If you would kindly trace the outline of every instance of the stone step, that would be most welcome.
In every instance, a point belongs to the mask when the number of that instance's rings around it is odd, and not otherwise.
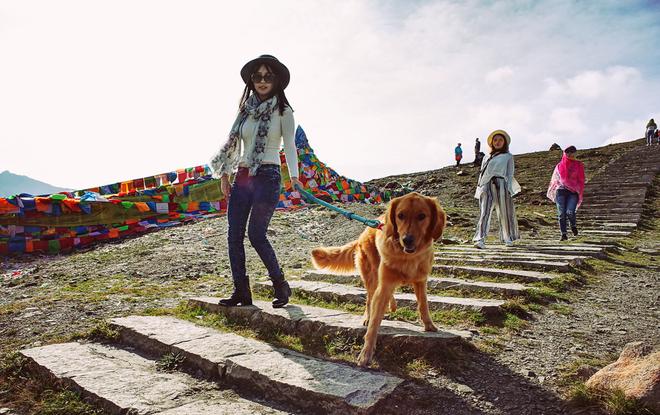
[[[578,210],[578,214],[583,211],[588,209],[592,205],[605,205],[621,203],[625,203],[626,198],[616,197],[603,197],[605,196],[597,197],[593,197],[586,197],[582,200],[582,204]],[[642,197],[632,199],[633,201],[639,203],[633,206],[642,206],[645,198]]]
[[[608,224],[595,222],[587,223],[581,225],[581,229],[597,229],[606,231],[609,230],[622,231],[626,231],[631,232],[637,229],[637,226],[623,225],[625,226],[617,225],[612,226]]]
[[[328,301],[338,301],[360,305],[366,305],[366,289],[330,283],[312,281],[290,280],[289,283],[294,295],[301,294],[305,296],[313,296]],[[501,300],[472,298],[465,298],[431,295],[427,295],[429,310],[457,309],[462,310],[473,310],[479,312],[487,317],[498,317],[501,313],[501,307],[505,302]],[[414,293],[395,293],[394,297],[399,306],[416,307],[416,298]],[[254,283],[254,289],[272,294],[272,285],[270,281]]]
[[[619,208],[611,209],[607,208],[599,209],[586,209],[579,211],[577,217],[588,215],[629,215],[631,216],[642,213],[642,207],[635,207],[633,208]]]
[[[524,295],[528,288],[521,284],[511,283],[478,282],[458,279],[454,278],[439,278],[429,277],[427,281],[427,288],[441,290],[450,289],[456,289],[468,291],[486,291],[501,294],[507,296],[517,296]],[[358,274],[346,275],[339,275],[317,270],[308,270],[303,273],[301,279],[309,281],[320,281],[354,285],[358,284],[362,286],[361,278]]]
[[[591,246],[567,245],[563,246],[549,245],[545,245],[541,243],[534,245],[527,243],[523,246],[515,246],[511,248],[506,248],[501,245],[489,245],[488,243],[483,251],[471,246],[459,245],[442,245],[442,250],[435,253],[451,251],[470,253],[487,252],[491,251],[499,253],[503,252],[522,253],[533,252],[549,254],[554,254],[564,256],[586,256],[599,258],[603,258],[607,257],[606,248],[599,246]]]
[[[306,412],[334,414],[365,414],[373,412],[374,406],[384,399],[404,381],[392,375],[374,371],[366,371],[347,365],[311,357],[288,349],[278,348],[257,340],[242,337],[232,333],[225,333],[171,317],[137,316],[111,319],[111,325],[120,332],[121,341],[147,354],[161,355],[173,353],[184,357],[186,365],[210,378],[216,378],[243,393],[271,401],[280,402]]]
[[[630,188],[645,188],[649,185],[650,181],[638,180],[628,181],[624,179],[612,180],[612,181],[605,179],[597,179],[589,181],[586,185],[585,189],[591,190],[591,188],[623,188],[625,187]]]
[[[590,201],[590,200],[585,198],[581,206],[578,210],[578,214],[584,210],[595,208],[618,208],[639,207],[643,206],[644,202],[642,201],[632,201],[628,203],[624,202],[614,202],[606,203],[595,200]]]
[[[586,211],[581,214],[578,214],[577,217],[578,224],[583,221],[597,221],[623,223],[623,222],[632,223],[637,223],[641,218],[643,212],[634,212],[630,213],[616,212],[609,213],[605,212],[596,212]]]
[[[578,228],[585,223],[591,223],[602,224],[606,226],[636,227],[640,217],[632,220],[630,218],[626,219],[619,218],[615,217],[609,217],[605,219],[597,219],[593,216],[583,216],[585,217],[578,216],[577,221]]]
[[[435,257],[434,261],[436,264],[453,265],[466,265],[471,266],[488,265],[490,264],[502,266],[512,266],[532,270],[551,270],[561,272],[570,272],[572,268],[571,264],[566,261],[530,260],[507,258],[498,259],[470,258],[451,258]]]
[[[643,209],[641,205],[636,206],[622,207],[607,207],[609,206],[596,207],[588,205],[578,210],[578,215],[588,212],[591,213],[599,213],[603,214],[620,213],[630,214],[637,213],[641,213]]]
[[[223,307],[218,304],[219,298],[211,297],[198,297],[189,300],[189,305],[202,308],[210,312],[224,315],[232,321],[262,330],[275,330],[288,334],[306,337],[313,333],[316,337],[329,336],[331,338],[362,339],[366,332],[366,328],[363,324],[363,316],[343,311],[290,303],[284,308],[274,309],[270,302],[260,301],[254,301],[254,306],[232,307]],[[404,350],[410,348],[417,350],[422,354],[442,346],[459,344],[465,340],[470,340],[472,336],[471,332],[462,330],[441,329],[437,332],[425,332],[421,326],[407,322],[399,321],[383,320],[378,333],[378,344],[389,349],[398,350]]]
[[[556,254],[528,251],[515,251],[503,250],[499,251],[473,248],[475,249],[468,251],[445,250],[441,251],[436,251],[435,254],[437,257],[466,258],[474,258],[472,257],[499,259],[512,259],[535,260],[565,261],[570,262],[576,260],[584,260],[588,257],[582,255]]]
[[[579,222],[584,222],[597,224],[604,227],[613,228],[635,228],[638,226],[637,223],[633,222],[619,222],[591,221],[583,220]]]
[[[635,216],[630,215],[626,216],[627,215],[605,215],[607,216],[599,215],[593,215],[587,214],[577,220],[591,221],[614,222],[627,222],[636,223],[641,220],[641,215],[633,215]]]
[[[434,265],[433,269],[435,273],[439,273],[459,276],[466,275],[501,278],[506,278],[524,282],[546,282],[555,278],[555,276],[550,274],[534,271],[530,271],[507,269],[480,267],[463,266],[441,265]]]
[[[216,414],[286,414],[290,411],[283,412],[258,403],[243,399],[230,390],[218,390],[217,385],[211,382],[200,381],[182,372],[165,373],[157,370],[157,362],[116,347],[91,343],[83,344],[74,342],[44,346],[20,351],[22,355],[28,359],[35,370],[44,378],[59,381],[66,387],[80,392],[83,397],[111,414],[211,415]]]
[[[608,230],[594,229],[586,229],[581,231],[582,234],[587,235],[600,235],[604,236],[623,237],[628,236],[632,233],[629,231]]]
[[[610,206],[615,200],[620,202],[626,198],[625,196],[617,196],[613,199],[596,197],[583,200],[583,204],[578,209],[578,215],[584,212],[589,211],[612,212],[620,213],[633,212],[640,213],[643,207],[644,198],[642,197],[631,199],[637,201],[638,203],[628,206]]]
[[[643,198],[646,194],[647,190],[645,186],[644,188],[607,188],[591,189],[588,194],[593,197],[603,196],[610,197],[616,195],[620,197],[633,198],[633,199],[639,197]]]

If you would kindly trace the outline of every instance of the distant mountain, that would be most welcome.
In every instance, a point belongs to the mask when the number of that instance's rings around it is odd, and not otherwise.
[[[32,179],[26,176],[18,175],[12,173],[8,171],[0,172],[0,197],[7,197],[18,194],[25,193],[33,195],[42,195],[56,193],[70,189],[56,187],[46,183]]]

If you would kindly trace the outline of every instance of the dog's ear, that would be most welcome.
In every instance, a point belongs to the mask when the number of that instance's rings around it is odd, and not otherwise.
[[[385,215],[385,221],[383,229],[387,237],[391,237],[398,238],[398,231],[396,223],[396,212],[399,201],[399,197],[391,200]]]
[[[429,236],[435,241],[441,238],[446,224],[446,214],[442,208],[439,202],[436,198],[427,198],[427,202],[431,211],[431,222],[429,228]]]

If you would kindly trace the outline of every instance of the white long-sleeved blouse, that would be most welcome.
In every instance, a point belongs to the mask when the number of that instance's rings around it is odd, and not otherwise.
[[[282,142],[283,142],[287,165],[288,165],[290,177],[299,177],[298,168],[298,157],[295,142],[295,123],[292,109],[287,106],[281,116],[277,108],[272,112],[270,124],[266,140],[262,164],[272,164],[281,165],[279,153]],[[248,167],[248,155],[252,153],[255,145],[256,129],[258,128],[259,120],[255,120],[252,116],[247,118],[240,128],[240,137],[242,150],[238,165],[242,167]]]
[[[480,176],[475,193],[474,197],[478,199],[493,177],[503,177],[507,185],[507,189],[512,196],[520,192],[522,189],[514,177],[514,171],[515,169],[513,155],[508,152],[506,153],[502,153],[483,159],[480,171]]]

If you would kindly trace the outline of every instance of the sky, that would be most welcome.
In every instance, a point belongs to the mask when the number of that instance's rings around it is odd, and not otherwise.
[[[511,134],[513,154],[548,149],[552,143],[588,148],[642,137],[646,122],[660,113],[660,1],[461,1],[333,0],[221,2],[215,1],[66,1],[0,0],[0,171],[7,170],[65,188],[78,189],[142,177],[207,163],[224,142],[234,119],[243,85],[239,72],[244,63],[262,54],[275,54],[291,71],[291,82],[286,90],[297,123],[303,127],[317,156],[341,174],[362,181],[391,175],[435,169],[453,163],[453,148],[461,141],[466,161],[472,161],[475,137],[483,139],[494,129],[505,129]]]

